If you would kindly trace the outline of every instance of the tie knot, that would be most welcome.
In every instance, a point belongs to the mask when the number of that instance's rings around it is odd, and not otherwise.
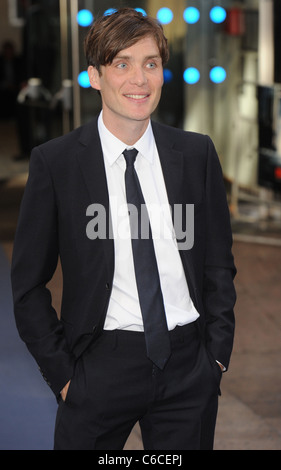
[[[136,157],[138,153],[138,151],[134,148],[129,150],[124,150],[123,154],[126,161],[127,166],[133,165],[135,161]]]

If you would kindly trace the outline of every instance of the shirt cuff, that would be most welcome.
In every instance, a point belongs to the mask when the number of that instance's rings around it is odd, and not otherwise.
[[[218,361],[216,359],[216,361],[222,368],[222,372],[225,372],[226,371],[226,367]]]

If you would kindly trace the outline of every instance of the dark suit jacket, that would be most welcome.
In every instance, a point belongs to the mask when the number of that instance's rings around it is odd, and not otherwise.
[[[15,316],[20,335],[36,360],[44,377],[57,396],[72,375],[75,361],[102,330],[110,297],[114,271],[114,241],[110,238],[90,240],[86,235],[86,227],[90,220],[85,211],[90,204],[97,203],[104,206],[109,217],[109,202],[105,170],[96,119],[67,135],[44,144],[33,150],[30,163],[30,172],[21,207],[14,247],[12,267],[12,280]],[[194,247],[180,252],[192,299],[200,314],[201,332],[213,357],[228,367],[233,342],[235,293],[233,282],[235,271],[231,249],[232,239],[228,209],[220,164],[213,145],[209,137],[153,123],[153,129],[158,149],[170,204],[195,204]],[[60,256],[63,275],[63,294],[60,321],[51,304],[51,295],[46,285],[52,277]]]

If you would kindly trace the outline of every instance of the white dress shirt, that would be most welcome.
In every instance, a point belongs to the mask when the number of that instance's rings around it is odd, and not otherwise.
[[[175,235],[159,157],[152,130],[151,123],[149,123],[147,130],[134,146],[139,152],[136,159],[135,168],[138,175],[150,217],[150,221],[164,302],[169,331],[173,329],[178,325],[183,325],[195,321],[199,315],[191,300],[178,249]],[[115,254],[115,268],[112,291],[104,327],[109,330],[120,329],[143,331],[143,323],[140,308],[134,271],[130,232],[130,226],[126,199],[124,175],[126,167],[125,159],[121,152],[130,147],[111,134],[104,124],[101,112],[98,122],[99,133],[101,140],[108,186]]]

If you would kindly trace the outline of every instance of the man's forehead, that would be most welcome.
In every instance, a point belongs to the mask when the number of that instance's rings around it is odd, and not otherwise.
[[[136,53],[141,54],[148,57],[153,57],[157,58],[158,56],[160,59],[160,53],[159,48],[154,38],[150,36],[137,40],[134,44],[119,51],[114,58],[122,57],[122,58],[126,57],[130,58],[131,57]]]

